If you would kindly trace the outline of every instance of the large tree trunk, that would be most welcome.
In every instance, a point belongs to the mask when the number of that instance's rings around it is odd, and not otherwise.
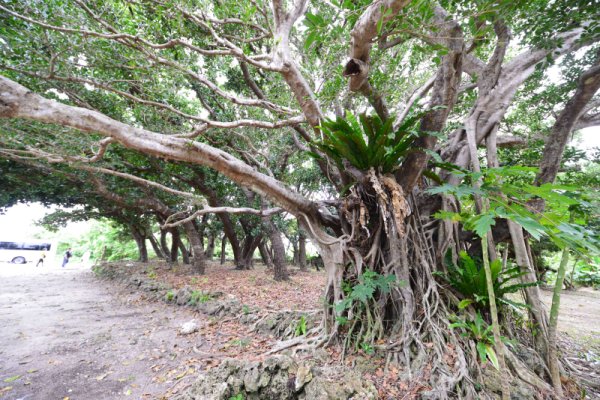
[[[197,229],[192,222],[188,222],[183,224],[184,229],[189,240],[192,248],[193,260],[193,265],[194,271],[200,274],[204,274],[206,266],[206,261],[204,253],[202,246],[202,240]]]
[[[420,216],[417,204],[405,197],[401,187],[393,177],[380,175],[371,170],[368,183],[351,189],[338,211],[338,215],[343,216],[344,241],[337,240],[306,226],[312,240],[318,247],[326,268],[328,280],[326,294],[325,325],[330,335],[342,337],[344,346],[374,346],[382,340],[388,340],[389,360],[396,362],[408,371],[420,371],[429,366],[435,366],[436,371],[429,376],[430,391],[420,394],[432,398],[447,398],[459,388],[461,398],[481,398],[474,385],[462,379],[478,368],[480,363],[476,353],[471,352],[468,338],[464,338],[460,329],[448,329],[449,321],[460,300],[447,285],[438,285],[434,272],[443,269],[436,260],[434,240],[423,228],[424,219],[431,220],[429,216]],[[392,281],[389,290],[378,289],[362,300],[356,299],[365,282],[379,288],[385,278]],[[509,354],[506,361],[511,371],[501,371],[506,374],[522,374],[526,369],[514,355]],[[539,390],[551,390],[549,385],[533,374],[527,374],[526,379]],[[448,348],[453,348],[453,366],[443,360]],[[452,248],[455,253],[460,249],[457,238],[453,238]]]

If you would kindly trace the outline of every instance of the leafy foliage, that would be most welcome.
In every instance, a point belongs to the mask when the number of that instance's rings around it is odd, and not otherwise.
[[[574,186],[558,184],[544,184],[536,187],[532,182],[537,169],[528,167],[511,167],[490,168],[478,173],[461,170],[451,171],[462,179],[462,183],[455,185],[447,183],[427,189],[430,194],[452,194],[463,202],[464,207],[462,213],[438,212],[435,217],[463,222],[464,227],[481,236],[490,230],[498,218],[511,220],[520,225],[536,240],[546,237],[561,248],[566,246],[583,253],[600,254],[600,242],[598,233],[581,224],[586,221],[571,221],[570,216],[574,209],[589,209],[590,204],[582,193]],[[474,212],[474,195],[479,195],[488,200],[490,206],[488,211],[481,214]],[[545,199],[546,208],[543,214],[533,213],[526,202]],[[480,188],[473,187],[472,182],[482,179],[482,184]]]
[[[175,296],[175,292],[173,290],[169,290],[165,295],[165,301],[170,302],[174,300]]]
[[[303,314],[297,322],[294,334],[294,336],[299,336],[306,335],[307,330],[306,319],[304,315]]]
[[[321,127],[324,136],[323,141],[317,142],[316,146],[342,166],[343,160],[347,160],[353,166],[364,171],[373,168],[383,173],[389,173],[395,169],[406,155],[415,140],[420,134],[415,126],[421,115],[414,115],[405,119],[397,130],[393,128],[393,118],[384,121],[376,115],[370,116],[363,114],[359,115],[359,120],[349,112],[345,118],[336,118],[336,120],[326,120],[322,122]]]
[[[494,341],[492,327],[485,322],[480,313],[477,313],[473,320],[462,320],[457,317],[454,318],[456,322],[450,324],[450,328],[462,328],[465,332],[461,335],[472,339],[476,342],[476,346],[481,362],[484,363],[489,359],[489,360],[495,368],[499,370],[499,363],[494,348]]]
[[[346,297],[335,305],[335,309],[338,323],[342,326],[348,326],[348,333],[346,337],[346,347],[349,348],[352,344],[357,349],[362,349],[365,351],[366,346],[372,346],[375,341],[381,338],[382,330],[382,326],[378,323],[379,319],[375,317],[377,310],[376,304],[377,300],[377,295],[383,295],[390,292],[394,285],[399,285],[403,282],[398,282],[395,275],[381,275],[371,270],[367,270],[357,278],[355,282],[343,282],[343,289]]]
[[[460,252],[457,265],[452,262],[452,253],[448,251],[445,258],[445,263],[448,273],[438,273],[438,275],[443,277],[448,283],[465,297],[466,301],[461,302],[460,307],[464,308],[472,303],[480,309],[487,309],[489,300],[486,282],[485,270],[480,262],[479,264],[464,251]],[[506,298],[505,294],[514,293],[525,287],[537,285],[539,283],[516,283],[520,277],[525,275],[528,272],[522,270],[517,266],[503,270],[501,260],[497,259],[490,263],[494,291],[497,301],[506,305],[525,307],[524,304],[514,302]]]
[[[205,303],[211,300],[212,296],[211,295],[198,290],[193,290],[190,296],[190,298],[188,302],[188,305],[193,306],[200,304]]]
[[[378,291],[385,293],[389,292],[396,279],[395,275],[381,275],[371,270],[367,270],[358,279],[359,283],[351,287],[347,282],[344,286],[347,295],[345,299],[339,302],[336,306],[336,311],[340,312],[351,307],[355,302],[366,305],[373,300],[375,292]]]
[[[594,257],[596,258],[589,263],[585,262],[578,263],[574,266],[575,270],[573,272],[573,282],[583,286],[588,286],[598,288],[600,288],[600,257]]]

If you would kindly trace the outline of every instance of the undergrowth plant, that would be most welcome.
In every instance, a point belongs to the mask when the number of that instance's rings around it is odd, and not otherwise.
[[[478,354],[482,363],[485,363],[488,359],[495,368],[499,370],[498,358],[494,349],[494,341],[492,329],[492,326],[487,324],[479,312],[478,311],[473,320],[461,319],[457,317],[452,318],[455,322],[451,323],[449,328],[461,328],[463,331],[462,336],[471,339],[475,341]]]
[[[447,251],[444,261],[448,273],[437,272],[434,274],[439,275],[466,298],[459,304],[459,308],[464,308],[471,304],[480,309],[488,308],[489,298],[487,290],[485,271],[481,262],[478,262],[462,250],[458,256],[457,264],[454,264],[451,251]],[[539,285],[539,282],[529,283],[522,283],[518,280],[528,272],[522,270],[517,266],[502,271],[502,264],[499,258],[490,263],[494,292],[498,302],[507,305],[515,307],[527,307],[524,304],[512,301],[506,298],[506,294],[517,292],[526,287]]]
[[[299,336],[306,335],[307,329],[306,319],[304,315],[302,315],[296,323],[296,327],[294,332],[294,336]]]
[[[198,290],[194,290],[191,294],[188,303],[188,305],[194,306],[198,304],[205,303],[211,300],[212,296],[211,295]]]
[[[337,320],[340,325],[348,327],[348,333],[346,339],[345,348],[353,347],[358,350],[361,346],[368,345],[372,345],[383,336],[382,318],[377,318],[378,308],[375,303],[375,292],[388,293],[394,285],[398,285],[395,275],[381,275],[371,270],[367,270],[357,278],[355,282],[343,282],[343,289],[345,294],[345,298],[337,303],[335,307],[336,314],[338,315]]]
[[[583,286],[587,286],[596,288],[596,289],[600,288],[600,269],[599,264],[597,264],[592,261],[592,263],[578,263],[573,267],[574,269],[572,278],[573,282]],[[599,262],[600,258],[599,257],[595,257],[595,260]]]
[[[165,295],[165,298],[167,302],[170,302],[174,300],[175,296],[175,292],[173,290],[169,290]]]

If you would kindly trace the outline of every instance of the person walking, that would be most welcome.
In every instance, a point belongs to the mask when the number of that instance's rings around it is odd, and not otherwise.
[[[70,258],[71,258],[72,254],[71,252],[71,248],[68,248],[64,255],[62,264],[62,268],[64,268],[67,263],[68,263]]]
[[[46,253],[44,251],[40,256],[36,265],[37,268],[41,263],[42,268],[44,265],[44,261],[46,257]]]

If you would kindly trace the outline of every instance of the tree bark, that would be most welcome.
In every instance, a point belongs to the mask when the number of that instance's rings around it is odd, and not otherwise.
[[[536,179],[536,184],[552,183],[555,179],[561,164],[562,157],[571,132],[588,104],[600,87],[600,49],[593,66],[582,74],[579,79],[577,88],[574,94],[569,100],[562,111],[559,115],[546,142],[540,166],[540,172]]]
[[[205,274],[206,260],[202,246],[202,240],[200,234],[192,222],[183,223],[183,227],[190,242],[192,248],[193,260],[193,270],[199,274]]]
[[[563,397],[562,383],[560,377],[560,371],[557,350],[557,329],[560,304],[560,297],[565,276],[566,269],[569,259],[569,248],[564,248],[560,264],[558,270],[553,295],[548,332],[549,351],[548,358],[549,367],[552,383],[559,398]]]
[[[220,263],[221,265],[225,264],[226,258],[226,252],[227,236],[224,235],[221,240],[221,246]]]
[[[246,236],[244,240],[241,254],[241,258],[240,262],[236,264],[236,269],[243,270],[248,270],[253,268],[253,256],[256,249],[259,245],[262,239],[262,235],[253,236],[251,234]]]
[[[259,246],[258,247],[263,262],[269,270],[273,269],[274,267],[273,261],[271,255],[271,254],[264,240],[263,240]]]
[[[165,260],[168,262],[172,262],[171,254],[171,250],[169,248],[167,241],[167,231],[163,229],[161,229],[160,234],[160,244],[163,252],[165,256]]]
[[[532,286],[524,289],[532,318],[539,332],[534,337],[535,347],[546,361],[548,358],[548,322],[546,313],[541,298],[538,286]],[[508,223],[515,253],[516,263],[522,270],[528,273],[521,277],[522,283],[531,283],[536,282],[536,277],[531,265],[526,247],[522,227],[509,219]]]
[[[456,22],[442,19],[440,32],[444,38],[444,43],[448,48],[448,53],[444,55],[434,83],[428,112],[421,121],[420,130],[426,132],[441,132],[445,125],[450,112],[456,102],[462,73],[464,45],[462,30]],[[416,140],[414,146],[415,150],[409,153],[402,165],[395,175],[398,182],[405,193],[411,193],[427,164],[429,156],[424,150],[432,150],[437,142],[437,138],[432,135],[427,135]],[[436,15],[442,12],[441,7],[436,6]]]
[[[138,261],[144,263],[148,262],[148,253],[145,238],[136,227],[131,227],[131,232],[134,239],[136,243],[138,250]]]
[[[299,230],[298,251],[298,264],[300,268],[300,270],[305,271],[307,270],[306,243],[306,236],[303,231]]]
[[[153,250],[158,258],[164,259],[165,257],[164,253],[163,252],[160,248],[160,246],[158,242],[154,236],[152,232],[149,232],[148,237],[149,240],[153,249]]]
[[[178,244],[179,250],[181,254],[183,263],[186,264],[190,264],[190,251],[185,245],[185,244],[182,239],[178,229],[176,228],[179,235],[178,240]],[[200,245],[202,245],[202,243],[200,240]]]
[[[177,264],[178,260],[179,249],[180,243],[179,232],[177,228],[172,228],[174,229],[170,229],[171,239],[172,239],[171,246],[169,253],[170,257],[170,261]]]
[[[215,236],[213,233],[209,233],[207,237],[207,244],[205,252],[204,251],[205,256],[208,260],[212,260],[214,256],[215,244]]]
[[[0,118],[22,118],[71,127],[86,132],[95,132],[112,138],[126,147],[140,151],[146,154],[203,165],[214,169],[236,182],[242,183],[255,192],[270,199],[295,215],[302,213],[319,217],[324,212],[318,213],[318,205],[290,189],[272,177],[258,172],[254,168],[225,152],[202,142],[160,134],[122,123],[96,111],[67,105],[45,98],[10,80],[0,75],[0,89],[4,100],[0,105]],[[320,123],[317,117],[316,124]]]
[[[299,256],[298,241],[293,239],[290,239],[290,237],[286,235],[287,238],[291,245],[293,254],[292,257],[292,264],[298,266],[299,264]]]
[[[219,213],[217,216],[223,225],[223,231],[229,242],[233,251],[234,261],[236,264],[241,258],[241,250],[239,241],[235,229],[234,225],[229,214],[227,213]],[[193,183],[207,199],[208,203],[212,207],[220,207],[225,203],[219,197],[217,193],[204,182],[206,178],[204,172],[197,172],[197,179],[194,179]]]
[[[282,235],[272,220],[268,220],[265,224],[268,232],[269,239],[271,243],[273,251],[274,279],[277,281],[289,280],[288,272],[286,266],[285,247],[282,239]]]

